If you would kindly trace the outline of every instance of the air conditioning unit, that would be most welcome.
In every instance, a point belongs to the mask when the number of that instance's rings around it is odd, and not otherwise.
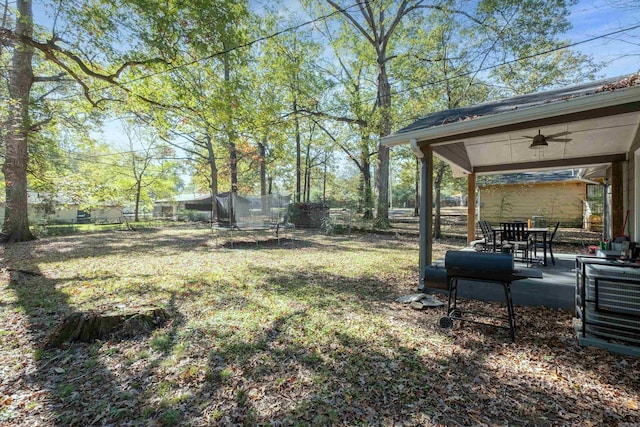
[[[640,348],[640,265],[633,263],[589,257],[577,257],[576,315],[581,322],[581,336],[599,338],[614,342],[619,342]]]

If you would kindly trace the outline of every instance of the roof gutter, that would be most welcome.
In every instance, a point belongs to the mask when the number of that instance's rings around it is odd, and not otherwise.
[[[460,134],[510,125],[516,123],[520,123],[583,112],[595,109],[600,109],[640,101],[640,86],[633,86],[613,91],[604,91],[599,93],[523,108],[462,121],[412,131],[397,133],[381,138],[381,143],[387,147],[409,143],[415,145],[420,141],[453,136]]]

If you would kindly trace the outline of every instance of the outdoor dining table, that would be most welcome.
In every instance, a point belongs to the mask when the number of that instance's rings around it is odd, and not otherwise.
[[[543,244],[543,255],[542,264],[547,267],[547,237],[549,229],[545,227],[534,227],[532,228],[528,228],[527,231],[529,235],[533,235],[534,249],[534,256],[537,256],[535,243],[539,241],[538,237],[540,236]]]
[[[535,243],[542,240],[543,246],[543,252],[542,265],[547,267],[547,237],[549,229],[545,227],[533,227],[526,230],[528,234],[533,236],[534,246],[534,256],[536,256],[535,248]],[[496,252],[496,246],[497,234],[503,231],[502,229],[493,229],[493,252]]]

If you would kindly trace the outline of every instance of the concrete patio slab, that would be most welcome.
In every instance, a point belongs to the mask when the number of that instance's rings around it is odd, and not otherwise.
[[[511,286],[513,305],[530,306],[541,306],[566,310],[575,313],[575,285],[576,281],[575,264],[576,254],[554,254],[556,261],[555,267],[549,258],[549,265],[537,267],[543,274],[543,279],[526,279],[514,281]],[[491,283],[476,281],[460,280],[459,284],[458,297],[486,301],[492,301],[505,302],[504,288]],[[426,290],[446,295],[447,291],[429,287],[429,282]],[[523,263],[516,262],[516,268],[526,267]],[[439,260],[435,264],[444,267],[444,260]]]

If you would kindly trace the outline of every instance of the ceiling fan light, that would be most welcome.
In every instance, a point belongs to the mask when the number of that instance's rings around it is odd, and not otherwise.
[[[532,142],[530,146],[528,147],[531,149],[540,149],[548,146],[548,144],[544,135],[539,134],[534,137]]]

